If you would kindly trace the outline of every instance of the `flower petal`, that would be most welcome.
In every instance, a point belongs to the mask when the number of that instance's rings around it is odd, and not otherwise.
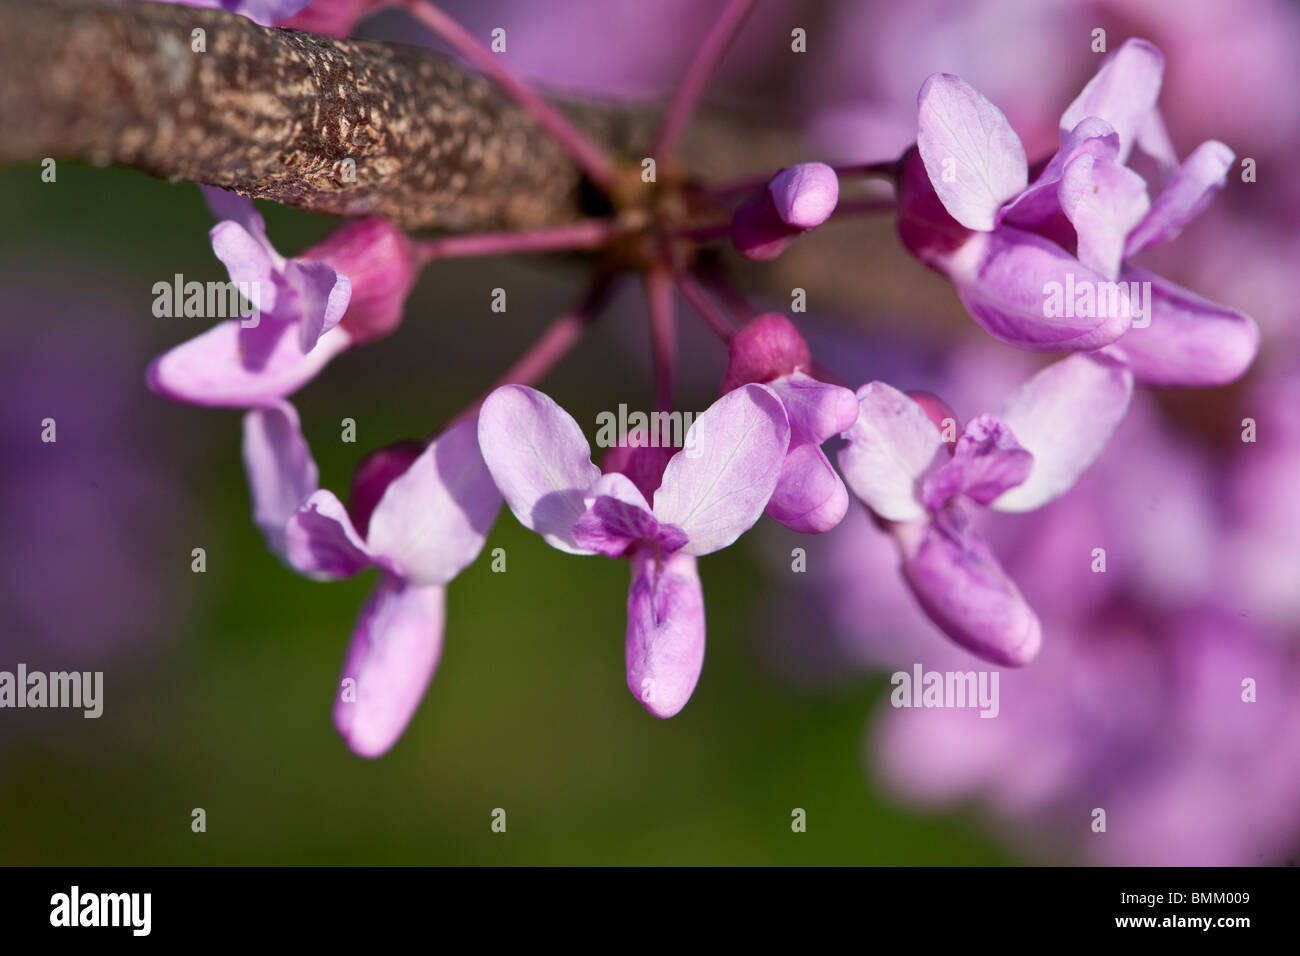
[[[1211,302],[1157,275],[1128,266],[1123,275],[1124,280],[1150,283],[1149,324],[1135,327],[1105,351],[1122,359],[1139,382],[1150,385],[1204,387],[1223,385],[1234,381],[1244,374],[1256,357],[1259,346],[1259,328],[1250,317]]]
[[[1118,278],[1127,235],[1146,215],[1150,207],[1145,181],[1137,173],[1117,163],[1084,154],[1075,158],[1065,167],[1059,189],[1061,208],[1074,226],[1078,239],[1077,257],[1082,264],[1112,280]]]
[[[858,416],[858,401],[853,392],[847,388],[819,381],[800,371],[773,379],[768,385],[782,401],[789,420],[792,446],[795,442],[811,442],[819,444],[850,429]]]
[[[1040,236],[1004,225],[993,233],[977,234],[942,266],[972,317],[994,338],[1018,348],[1037,351],[1092,350],[1108,344],[1127,331],[1132,320],[1126,288],[1115,288],[1114,308],[1096,306],[1112,300],[1101,291],[1112,287],[1104,276],[1084,266],[1060,246]],[[1095,293],[1093,308],[1073,309],[1073,290],[1090,286]]]
[[[287,523],[285,534],[285,551],[288,562],[300,573],[317,580],[335,580],[351,576],[378,562],[357,533],[344,506],[331,491],[321,489],[313,493]]]
[[[955,642],[985,660],[1005,666],[1023,666],[1037,654],[1042,639],[1040,622],[1012,580],[1008,577],[987,544],[970,530],[954,537],[931,521],[908,528],[903,551],[902,572],[923,610]]]
[[[1017,442],[1016,437],[1006,425],[993,416],[984,414],[968,423],[951,459],[922,480],[921,497],[929,511],[937,511],[960,493],[982,505],[987,505],[1006,491],[1024,482],[1033,467],[1033,456]]]
[[[335,726],[353,752],[364,757],[378,757],[389,750],[405,730],[426,692],[442,652],[445,620],[445,587],[417,587],[392,576],[383,576],[360,614],[345,661],[333,713]]]
[[[1119,135],[1120,147],[1116,160],[1121,163],[1126,160],[1155,107],[1161,85],[1164,61],[1163,54],[1150,42],[1139,39],[1129,39],[1100,69],[1060,118],[1060,127],[1063,133],[1071,130],[1086,117],[1098,117],[1109,123]]]
[[[775,520],[801,533],[822,533],[836,526],[848,509],[847,489],[820,447],[823,442],[850,429],[857,418],[859,409],[856,395],[846,388],[821,382],[800,371],[774,379],[769,386],[780,398],[786,410],[791,430],[790,444],[776,489],[765,511]]]
[[[209,232],[214,255],[226,266],[231,281],[237,284],[241,293],[257,310],[260,315],[270,316],[276,307],[279,292],[277,277],[279,266],[267,250],[264,234],[260,240],[243,225],[233,221],[223,221],[216,224]]]
[[[1236,156],[1229,147],[1219,141],[1208,141],[1199,145],[1177,170],[1151,207],[1146,216],[1128,236],[1124,252],[1125,257],[1131,256],[1147,246],[1171,240],[1184,226],[1198,215],[1226,183],[1227,172],[1233,165]]]
[[[476,420],[467,420],[451,428],[430,444],[403,473],[389,484],[370,518],[367,541],[370,551],[387,559],[395,571],[418,587],[447,583],[478,556],[503,501],[480,454]]]
[[[903,393],[878,380],[858,389],[859,416],[847,434],[848,443],[837,456],[846,481],[857,497],[882,518],[894,521],[905,521],[923,517],[926,511],[917,494],[917,480],[933,466],[945,447],[938,429],[931,421],[923,408]]]
[[[297,412],[289,403],[281,401],[273,405],[248,412],[243,421],[243,458],[252,496],[254,520],[263,533],[272,552],[285,557],[285,531],[288,521],[319,486],[319,473],[302,433]]]
[[[305,353],[312,349],[321,335],[336,326],[346,311],[351,294],[351,283],[347,276],[322,262],[293,259],[287,263],[284,270],[287,285],[295,291],[295,323],[298,327],[300,349]]]
[[[652,715],[661,718],[671,718],[685,706],[697,684],[702,668],[705,645],[705,618],[702,592],[695,557],[678,552],[659,565],[651,548],[637,548],[632,557],[632,579],[628,597],[625,656],[628,688]]]
[[[587,510],[574,526],[574,538],[580,546],[610,557],[621,557],[629,547],[639,541],[652,542],[659,545],[662,553],[679,550],[687,541],[686,534],[674,526],[661,524],[653,514],[645,498],[630,478],[620,472],[610,472],[598,479],[584,498]]]
[[[1155,161],[1162,174],[1169,175],[1178,167],[1177,156],[1160,110],[1158,106],[1153,108],[1140,128],[1137,135],[1137,148]]]
[[[577,423],[547,395],[525,386],[511,385],[496,389],[484,402],[479,416],[478,435],[483,457],[495,483],[519,522],[540,534],[552,546],[569,553],[586,554],[593,553],[575,543],[572,528],[585,511],[584,495],[600,476],[600,470],[591,462],[590,448]]]
[[[1075,354],[1053,364],[1037,373],[1008,398],[999,417],[1025,449],[1033,454],[1033,466],[1027,479],[992,502],[993,509],[1015,512],[1034,510],[1068,490],[1099,454],[1128,409],[1134,379],[1123,363],[1102,354]]]
[[[272,259],[276,259],[277,255],[267,239],[264,219],[256,209],[252,199],[220,187],[201,185],[200,189],[210,210],[219,221],[230,221],[240,226],[257,242]]]
[[[777,486],[765,510],[769,517],[798,532],[808,534],[824,533],[837,526],[847,512],[849,500],[845,486],[818,444],[807,442],[790,448],[783,463]]]
[[[297,338],[287,326],[279,330],[280,337],[264,363],[256,369],[248,368],[241,359],[239,320],[229,320],[162,354],[150,365],[147,376],[149,387],[158,394],[176,400],[200,405],[247,408],[270,404],[290,394],[314,377],[332,358],[348,348],[351,341],[344,329],[338,328],[326,333],[311,352],[305,355],[300,350]]]
[[[678,526],[690,539],[682,550],[695,556],[711,553],[729,545],[759,518],[775,490],[791,434],[784,407],[772,389],[750,383],[722,396],[694,422],[687,435],[684,450],[674,455],[666,468],[661,486],[655,493],[653,511],[659,522]]]
[[[1059,185],[1066,166],[1080,155],[1090,155],[1096,158],[1113,160],[1118,153],[1119,136],[1110,125],[1097,117],[1086,117],[1069,133],[1063,135],[1061,146],[1031,186],[999,211],[998,221],[1026,227],[1036,225],[1049,218],[1060,209]]]
[[[924,83],[918,97],[918,147],[931,183],[947,211],[957,222],[970,229],[986,231],[994,228],[999,207],[1027,186],[1027,163],[1023,146],[1003,113],[983,95],[954,75],[934,73]]]

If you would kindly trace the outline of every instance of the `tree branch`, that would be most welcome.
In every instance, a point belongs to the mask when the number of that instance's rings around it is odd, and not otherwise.
[[[416,47],[337,40],[296,31],[267,29],[226,12],[147,2],[127,4],[101,0],[0,0],[0,58],[6,78],[0,88],[0,161],[31,162],[48,156],[130,166],[159,177],[230,187],[245,195],[339,215],[382,214],[408,229],[436,227],[454,230],[514,229],[568,221],[578,216],[580,172],[555,142],[490,84],[451,61]],[[627,134],[614,114],[593,107],[573,111],[602,142]],[[192,52],[192,30],[206,31],[206,52]],[[355,162],[355,182],[347,181],[345,160]]]

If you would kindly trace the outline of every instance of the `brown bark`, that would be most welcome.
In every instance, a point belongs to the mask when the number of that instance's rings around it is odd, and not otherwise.
[[[484,229],[525,227],[575,218],[580,173],[559,147],[488,82],[453,62],[416,47],[341,40],[293,31],[267,29],[223,11],[149,2],[122,3],[91,0],[0,0],[0,131],[0,161],[34,161],[48,156],[130,166],[162,178],[227,186],[247,195],[338,215],[381,214],[408,228]],[[615,135],[617,121],[592,108],[586,120],[601,136]],[[192,51],[193,30],[206,32],[206,52]],[[355,182],[345,181],[345,160],[355,162]]]

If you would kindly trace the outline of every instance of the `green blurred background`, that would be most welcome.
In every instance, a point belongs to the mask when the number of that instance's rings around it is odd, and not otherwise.
[[[646,715],[624,686],[623,637],[627,568],[620,562],[560,554],[526,531],[503,509],[482,557],[450,587],[445,652],[430,692],[398,746],[376,762],[352,757],[331,727],[330,708],[344,650],[372,577],[328,585],[303,580],[270,556],[253,524],[239,453],[239,413],[173,405],[146,392],[143,375],[150,356],[201,331],[205,320],[153,318],[151,285],[178,272],[199,281],[226,278],[206,239],[212,220],[195,186],[166,184],[129,171],[59,163],[57,183],[42,184],[37,165],[0,170],[0,268],[5,287],[0,348],[13,362],[47,336],[74,334],[82,346],[74,361],[113,366],[75,384],[89,403],[120,403],[123,413],[101,473],[78,475],[77,481],[105,480],[142,455],[163,479],[145,491],[156,504],[112,547],[135,562],[154,600],[111,622],[87,598],[48,578],[7,583],[38,588],[87,649],[85,668],[105,670],[105,711],[98,721],[68,711],[0,712],[0,863],[13,864],[966,864],[1010,861],[972,817],[910,814],[874,788],[864,763],[864,730],[887,680],[851,674],[829,687],[791,683],[759,653],[760,598],[776,585],[755,545],[734,547],[701,562],[708,613],[708,652],[696,696],[677,718],[663,722]],[[360,455],[397,438],[424,435],[475,396],[580,289],[582,269],[562,261],[487,261],[436,265],[423,275],[397,335],[339,359],[295,398],[325,486],[342,492]],[[627,294],[543,385],[583,423],[623,400],[641,408],[650,398],[639,305]],[[331,220],[263,205],[272,241],[288,255],[326,234]],[[717,344],[688,328],[683,355],[716,377],[723,357]],[[22,402],[5,401],[9,431],[31,436],[31,447],[8,445],[6,468],[40,452],[35,422],[11,420]],[[33,656],[16,619],[6,614],[0,669]],[[0,527],[8,568],[22,566],[22,546]],[[495,316],[487,307],[493,286],[509,289],[509,311]],[[60,449],[84,439],[73,421],[60,420]],[[357,419],[358,444],[339,441],[343,417]],[[206,548],[207,573],[190,572],[190,549]],[[490,551],[506,548],[508,572],[491,573]],[[791,832],[792,809],[807,810],[807,833]],[[506,809],[507,833],[490,831],[493,808]],[[206,833],[191,832],[191,809],[206,810]],[[110,647],[96,645],[104,628],[128,635]],[[687,407],[704,408],[710,398],[702,386]]]

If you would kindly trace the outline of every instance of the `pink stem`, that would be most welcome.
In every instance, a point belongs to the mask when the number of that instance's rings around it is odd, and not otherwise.
[[[535,342],[485,391],[468,406],[434,433],[430,440],[453,426],[477,414],[486,398],[494,389],[511,384],[529,385],[539,380],[561,359],[567,354],[598,314],[616,284],[616,276],[606,273],[598,275],[575,306],[552,322]]]
[[[504,92],[531,115],[573,158],[591,180],[607,192],[612,188],[616,175],[613,163],[604,151],[504,65],[499,57],[491,52],[451,17],[429,0],[404,0],[409,13],[451,45],[457,52],[496,83]]]
[[[709,299],[705,292],[692,276],[684,272],[678,272],[675,276],[677,287],[690,305],[724,344],[729,343],[735,332],[734,324]]]
[[[676,356],[676,333],[671,272],[663,266],[655,266],[647,272],[644,280],[650,315],[651,348],[654,367],[656,405],[659,410],[670,411],[673,406],[673,375]]]
[[[688,122],[696,108],[708,81],[744,20],[754,5],[754,0],[728,0],[727,4],[696,52],[671,100],[655,142],[652,155],[667,157],[674,152]]]
[[[862,198],[847,201],[839,204],[832,213],[830,219],[886,212],[895,212],[899,209],[897,203],[894,199]]]
[[[556,227],[541,228],[532,230],[443,237],[418,242],[417,247],[421,264],[439,259],[519,253],[592,249],[604,245],[620,228],[614,221],[593,219]]]

